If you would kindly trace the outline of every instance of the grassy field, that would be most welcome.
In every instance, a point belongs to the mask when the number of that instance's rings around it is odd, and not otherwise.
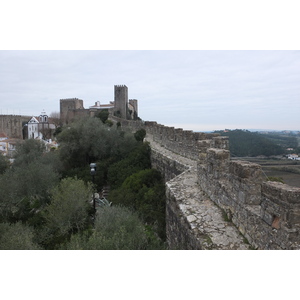
[[[300,161],[295,161],[284,159],[265,159],[249,157],[237,158],[234,159],[244,160],[259,164],[262,166],[262,169],[266,177],[278,177],[282,179],[284,183],[293,186],[300,188]]]

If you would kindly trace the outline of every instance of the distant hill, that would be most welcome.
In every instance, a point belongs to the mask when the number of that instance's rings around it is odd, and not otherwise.
[[[231,155],[241,157],[247,156],[251,157],[263,155],[268,156],[284,154],[286,149],[281,145],[277,144],[273,141],[256,132],[251,132],[247,130],[242,130],[236,129],[238,130],[232,130],[227,132],[221,131],[215,131],[215,133],[219,133],[223,136],[229,136],[229,143]]]

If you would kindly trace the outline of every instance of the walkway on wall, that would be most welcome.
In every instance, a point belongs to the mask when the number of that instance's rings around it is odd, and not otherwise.
[[[195,238],[197,246],[192,247],[189,249],[218,249],[222,250],[239,249],[249,249],[250,245],[245,240],[233,223],[226,220],[224,212],[206,196],[200,188],[197,182],[197,162],[193,160],[178,155],[166,149],[153,140],[152,136],[147,134],[146,139],[150,144],[152,149],[158,152],[165,157],[185,165],[187,170],[167,182],[166,181],[167,193],[171,193],[171,198],[175,199],[177,207],[180,209],[180,215],[182,215],[188,225],[189,234]],[[168,241],[171,248],[172,248],[172,242]]]

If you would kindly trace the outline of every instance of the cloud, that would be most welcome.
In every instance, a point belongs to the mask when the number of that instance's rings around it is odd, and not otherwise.
[[[114,100],[114,84],[126,84],[129,89],[129,98],[139,99],[139,116],[145,120],[158,120],[162,123],[169,123],[207,127],[217,124],[243,128],[262,126],[273,128],[280,126],[287,128],[291,126],[299,128],[297,114],[300,110],[299,96],[300,92],[299,82],[300,56],[299,51],[0,51],[0,96],[2,112],[18,110],[23,114],[38,115],[44,108],[48,113],[59,110],[59,99],[64,98],[75,97],[83,99],[86,108],[96,101],[104,103]],[[282,124],[277,124],[280,118]]]

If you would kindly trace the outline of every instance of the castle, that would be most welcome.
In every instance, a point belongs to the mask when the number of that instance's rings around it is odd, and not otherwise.
[[[143,122],[137,118],[137,100],[128,100],[128,87],[116,85],[114,102],[103,105],[97,102],[88,109],[84,109],[82,100],[76,98],[60,100],[60,112],[63,123],[67,123],[77,116],[93,116],[104,108],[110,112],[110,119],[120,122],[122,129],[134,132],[140,129],[146,129],[146,140],[150,143],[152,167],[158,169],[164,175],[166,187],[166,232],[169,249],[300,249],[300,188],[293,187],[278,182],[266,181],[260,165],[242,161],[233,161],[230,157],[228,138],[215,133],[211,134],[188,131],[178,128],[168,127],[152,122]],[[5,129],[13,134],[17,135],[22,127],[22,116],[0,116],[0,130]]]
[[[114,85],[114,101],[110,101],[110,104],[100,104],[100,101],[95,102],[95,105],[91,106],[87,109],[84,108],[83,100],[76,98],[60,99],[60,117],[63,124],[67,124],[71,121],[76,117],[85,116],[90,116],[92,117],[102,110],[108,110],[110,116],[118,117],[122,119],[129,120],[138,120],[138,101],[135,99],[128,99],[128,87],[125,85]]]

